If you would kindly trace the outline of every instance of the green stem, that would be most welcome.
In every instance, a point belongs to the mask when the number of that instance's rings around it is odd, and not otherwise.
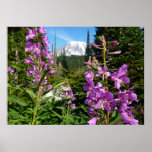
[[[37,112],[38,105],[39,101],[40,91],[40,85],[42,84],[39,84],[37,94],[36,105],[34,109],[34,113],[32,123],[33,126],[34,124]],[[41,70],[42,70],[40,65],[40,80],[41,78]],[[41,62],[41,54],[39,54],[40,56],[40,64]]]
[[[37,111],[38,104],[39,100],[39,87],[38,89],[37,96],[36,105],[34,111],[33,120],[32,121],[32,125],[34,125],[36,115]]]
[[[106,45],[104,41],[103,50],[104,62],[104,66],[106,66]],[[108,81],[107,76],[105,76],[106,84],[106,91],[108,91]],[[109,125],[109,112],[107,110],[107,125]],[[109,105],[109,100],[108,103]]]

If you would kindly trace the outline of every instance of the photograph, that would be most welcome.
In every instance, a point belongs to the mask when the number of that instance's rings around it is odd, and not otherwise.
[[[7,29],[7,53],[8,57],[7,78],[8,85],[7,118],[8,125],[144,125],[144,27],[140,26],[128,27],[100,27],[96,26],[74,27],[55,27],[27,26],[23,27],[19,26],[13,27],[9,26]]]

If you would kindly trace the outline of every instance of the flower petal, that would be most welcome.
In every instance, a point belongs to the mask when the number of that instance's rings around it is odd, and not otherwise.
[[[137,95],[134,93],[130,93],[128,96],[131,101],[137,100]]]
[[[121,66],[118,73],[118,78],[122,76],[126,75],[126,73],[128,68],[129,67],[125,64]]]
[[[115,87],[116,89],[120,89],[120,85],[121,86],[119,82],[115,81]]]
[[[108,92],[105,93],[105,98],[107,101],[111,101],[114,97],[112,93],[108,91]]]
[[[101,118],[97,117],[95,118],[93,118],[88,121],[88,124],[91,125],[96,125],[96,121]]]
[[[126,76],[124,76],[120,78],[123,82],[127,84],[130,83],[130,79]]]

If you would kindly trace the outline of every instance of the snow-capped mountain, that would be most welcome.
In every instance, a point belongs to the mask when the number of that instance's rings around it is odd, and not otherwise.
[[[65,50],[66,57],[67,56],[75,55],[82,56],[80,55],[85,55],[86,47],[86,43],[85,42],[77,41],[71,41],[67,43],[59,49],[57,51],[57,56],[60,56],[64,48]]]

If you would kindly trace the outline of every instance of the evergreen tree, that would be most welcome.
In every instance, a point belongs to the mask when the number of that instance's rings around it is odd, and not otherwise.
[[[55,31],[54,40],[54,63],[55,67],[57,63],[57,56],[56,43],[56,33]]]
[[[63,52],[62,57],[63,55],[62,64],[64,69],[68,70],[68,66],[66,58],[65,48],[64,47]]]
[[[87,62],[89,59],[89,57],[90,55],[92,60],[92,50],[90,44],[90,36],[89,31],[88,29],[87,36],[87,43],[85,55],[85,61]]]

